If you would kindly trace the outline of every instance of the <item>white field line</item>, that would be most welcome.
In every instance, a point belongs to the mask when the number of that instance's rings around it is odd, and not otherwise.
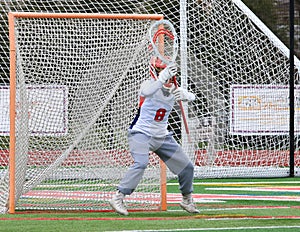
[[[211,183],[203,182],[197,182],[193,183],[193,185],[198,186],[212,186],[210,185],[217,186],[229,186],[246,185],[254,185],[271,184],[300,184],[300,181],[260,181],[258,182],[209,182]],[[178,185],[178,183],[167,183],[167,185],[174,186]]]
[[[252,200],[271,201],[285,201],[300,202],[300,196],[265,196],[257,195],[259,196],[245,195],[238,195],[220,194],[194,194],[193,197],[194,197],[194,201],[197,202],[197,198],[204,199],[224,200]]]
[[[192,185],[198,186],[196,185],[203,186],[212,186],[210,185],[217,186],[227,186],[246,185],[253,185],[272,184],[300,184],[300,181],[272,181],[268,182],[264,181],[265,182],[215,182],[211,183],[201,182],[196,182]],[[99,183],[95,184],[42,184],[37,187],[81,187],[85,186],[89,187],[96,186],[94,187],[105,186],[116,186],[116,183]],[[168,186],[178,186],[178,183],[167,183]],[[154,184],[138,184],[141,185],[156,185]]]
[[[193,196],[194,202],[198,203],[204,200],[221,200],[225,201],[230,200],[253,200],[272,201],[290,201],[299,202],[300,200],[300,196],[279,196],[259,195],[249,195],[225,194],[204,194],[194,193]],[[168,202],[173,203],[177,203],[181,201],[181,195],[179,194],[168,194],[167,199]]]
[[[164,232],[173,231],[214,231],[223,231],[242,230],[247,230],[251,229],[255,230],[262,229],[262,231],[266,229],[285,229],[300,228],[300,224],[299,226],[267,226],[243,227],[237,227],[211,228],[191,228],[171,229],[167,229],[157,230],[159,229],[153,230],[127,230],[117,231],[120,232],[153,232],[166,231]]]
[[[60,199],[66,199],[83,200],[87,199],[91,200],[95,200],[102,196],[101,199],[109,199],[114,192],[105,192],[97,191],[93,192],[79,191],[74,191],[44,190],[38,190],[32,191],[22,196],[22,198],[43,198],[48,197]],[[205,194],[193,193],[194,202],[198,203],[213,202],[223,202],[229,200],[252,200],[275,201],[285,201],[300,202],[300,196],[279,196],[247,195],[225,194]],[[167,193],[167,203],[179,203],[182,198],[181,194],[177,193]],[[141,193],[135,193],[135,197],[138,197],[141,201],[149,199],[144,199],[145,194]],[[136,201],[133,195],[132,197],[126,197],[126,202],[131,200]],[[156,193],[157,199],[159,199],[159,193]]]
[[[201,212],[206,211],[225,211],[242,210],[255,210],[253,209],[264,210],[264,209],[269,210],[273,208],[268,207],[239,207],[241,208],[237,207],[233,207],[231,208],[200,208]],[[284,206],[280,207],[276,207],[276,208],[274,207],[273,209],[289,209],[292,207],[287,206]]]
[[[221,191],[225,190],[226,191],[246,191],[271,192],[295,192],[299,193],[300,187],[227,187],[229,188],[223,187],[218,187],[214,188],[205,188],[206,190]]]

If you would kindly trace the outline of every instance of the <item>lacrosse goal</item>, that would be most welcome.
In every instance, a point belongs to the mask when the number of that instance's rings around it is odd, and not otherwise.
[[[109,210],[108,201],[114,193],[119,180],[132,162],[127,143],[127,129],[136,112],[138,91],[141,81],[149,76],[148,67],[150,56],[148,46],[148,30],[152,21],[162,19],[162,15],[138,14],[123,14],[37,13],[9,13],[10,37],[11,80],[10,91],[10,158],[9,179],[9,195],[5,194],[9,200],[9,210],[12,214],[16,209],[79,210]],[[129,209],[157,209],[164,210],[166,206],[165,188],[166,180],[162,180],[161,176],[165,177],[164,170],[155,154],[150,154],[150,162],[143,179],[136,192],[129,197],[127,205]]]

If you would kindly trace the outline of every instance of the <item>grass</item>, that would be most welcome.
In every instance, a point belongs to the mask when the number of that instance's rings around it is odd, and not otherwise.
[[[300,187],[300,178],[275,178],[273,179],[217,179],[195,180],[194,190],[195,194],[199,193],[204,194],[213,194],[214,196],[227,195],[236,196],[236,198],[223,200],[204,202],[206,201],[197,202],[197,206],[201,210],[200,214],[194,215],[189,214],[179,209],[178,204],[169,204],[167,212],[130,212],[130,216],[122,216],[112,212],[35,212],[27,213],[19,212],[13,215],[8,214],[0,216],[0,231],[23,231],[62,231],[66,232],[71,231],[140,231],[144,230],[153,231],[244,231],[242,232],[259,231],[264,232],[273,231],[295,232],[300,230],[300,191],[288,191],[288,188]],[[168,193],[179,193],[178,186],[176,181],[170,181],[168,184]],[[272,200],[274,196],[290,197],[289,201],[279,200]],[[264,200],[255,199],[245,200],[244,196],[251,196],[255,197],[264,196]],[[256,191],[258,187],[265,187],[266,191]],[[271,187],[280,189],[280,191],[274,191]]]

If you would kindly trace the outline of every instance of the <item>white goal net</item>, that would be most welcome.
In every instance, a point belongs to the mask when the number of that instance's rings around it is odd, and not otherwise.
[[[149,49],[148,29],[151,23],[150,16],[139,17],[127,15],[104,15],[86,14],[16,14],[13,19],[16,53],[16,110],[15,130],[16,142],[15,149],[16,200],[20,199],[17,208],[43,209],[47,196],[53,196],[52,200],[47,199],[47,208],[60,209],[102,209],[115,191],[119,180],[132,162],[127,143],[127,130],[137,111],[138,101],[137,95],[140,83],[149,75],[149,60],[151,56]],[[144,180],[134,194],[129,199],[129,208],[149,207],[153,209],[160,207],[160,168],[157,156],[151,154],[149,167],[146,171]]]
[[[15,18],[17,79],[16,94],[16,200],[16,209],[109,210],[107,201],[115,190],[117,184],[132,161],[127,146],[127,129],[136,114],[138,88],[142,80],[149,77],[148,65],[151,55],[148,50],[147,35],[151,20],[126,20],[83,18],[25,18]],[[179,37],[180,53],[177,61],[180,67],[179,83],[196,94],[196,100],[185,107],[192,143],[186,141],[178,105],[171,114],[170,129],[195,164],[195,178],[254,177],[289,177],[289,49],[239,0],[198,0],[164,1],[107,0],[101,1],[77,0],[72,1],[62,0],[51,1],[43,0],[12,0],[0,2],[2,34],[0,34],[2,71],[0,90],[2,113],[0,123],[0,193],[0,204],[4,212],[8,201],[9,183],[8,159],[10,134],[9,123],[9,61],[8,12],[64,13],[99,14],[160,14],[173,23]],[[159,162],[155,154],[151,154],[150,164],[138,189],[127,201],[129,209],[156,209],[160,206],[160,171]],[[295,85],[295,175],[299,175],[300,162],[297,136],[300,131],[300,87]],[[299,71],[299,62],[296,57],[295,64]],[[295,72],[296,81],[300,76]],[[169,172],[168,178],[175,177]]]

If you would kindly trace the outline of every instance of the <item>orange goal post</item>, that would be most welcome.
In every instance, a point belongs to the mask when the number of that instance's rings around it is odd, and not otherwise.
[[[132,162],[127,143],[127,129],[136,112],[138,90],[141,82],[150,75],[148,66],[150,57],[148,31],[153,20],[163,19],[163,15],[151,14],[46,13],[9,12],[10,65],[10,131],[9,170],[0,187],[7,185],[7,191],[0,198],[0,207],[14,213],[16,209],[23,210],[110,210],[108,201],[112,196],[120,179]],[[128,197],[126,204],[129,210],[166,210],[166,168],[156,155],[151,152],[148,167],[140,184],[134,193]]]

